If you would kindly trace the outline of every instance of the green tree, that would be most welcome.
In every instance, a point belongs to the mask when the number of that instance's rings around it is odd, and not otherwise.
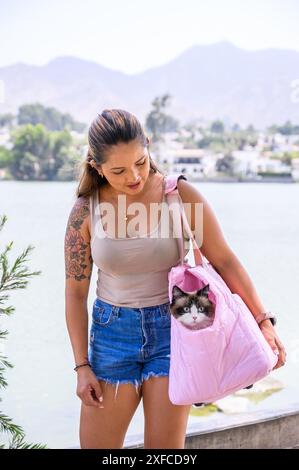
[[[86,124],[75,121],[69,113],[62,113],[54,107],[46,107],[39,103],[34,103],[32,104],[26,104],[19,107],[18,116],[18,121],[19,125],[32,124],[32,125],[43,124],[48,130],[55,131],[61,131],[67,128],[75,130],[79,132],[85,131]]]
[[[229,153],[225,155],[224,156],[224,157],[218,159],[216,163],[216,171],[224,173],[230,176],[233,176],[234,172],[235,158]]]
[[[0,168],[4,168],[8,167],[11,163],[12,159],[12,156],[11,151],[6,148],[2,146],[0,146]]]
[[[209,136],[204,136],[204,137],[200,139],[197,143],[198,148],[202,149],[206,148],[210,148],[209,147],[213,139]]]
[[[60,169],[67,163],[70,158],[73,159],[74,155],[70,156],[73,140],[68,130],[50,132],[41,124],[34,125],[30,124],[19,127],[12,133],[13,145],[12,152],[12,160],[10,166],[10,171],[13,177],[19,180],[46,180],[51,181],[57,179],[57,175]]]
[[[41,165],[42,161],[48,160],[51,156],[50,140],[49,133],[42,124],[33,125],[29,124],[16,129],[12,134],[12,139],[14,143],[12,150],[13,159],[10,169],[14,178],[21,180],[36,180],[41,179]]]
[[[297,134],[299,133],[299,126],[293,126],[291,122],[290,120],[286,121],[284,125],[280,126],[277,127],[278,132],[284,135],[288,135]]]
[[[223,134],[225,129],[224,126],[223,122],[219,120],[216,120],[211,123],[210,129],[212,133]]]
[[[71,147],[68,153],[67,158],[64,163],[59,169],[57,172],[56,179],[60,181],[70,181],[77,180],[80,174],[80,167],[82,162],[82,158],[78,152],[75,148]]]
[[[2,127],[6,126],[11,127],[12,125],[12,123],[15,117],[13,114],[10,113],[0,114],[0,127]]]
[[[165,110],[170,104],[171,94],[166,94],[161,97],[157,97],[153,100],[151,104],[153,109],[149,113],[146,118],[145,125],[147,130],[152,133],[152,140],[153,144],[163,141],[163,133],[174,131],[177,131],[179,126],[179,121],[174,118],[166,113]]]
[[[9,266],[8,253],[12,247],[13,243],[12,240],[0,254],[0,315],[10,316],[16,309],[12,306],[4,306],[9,297],[8,292],[17,289],[25,289],[28,283],[28,279],[33,276],[40,275],[41,271],[30,272],[25,264],[27,261],[27,256],[34,247],[29,245],[17,259],[13,263],[12,267]],[[13,423],[12,419],[0,411],[0,433],[1,439],[0,444],[0,448],[5,449],[7,444],[4,442],[4,435],[8,435],[11,439],[8,444],[9,449],[42,449],[47,447],[45,445],[37,444],[29,444],[25,442],[25,434],[21,426]],[[5,371],[9,368],[13,368],[13,365],[9,362],[7,357],[0,351],[0,389],[5,389],[8,385],[4,375]],[[8,331],[0,329],[0,339],[1,343],[7,339]],[[3,215],[0,219],[0,233],[7,220],[7,216]]]
[[[69,160],[69,154],[72,143],[72,138],[70,134],[67,130],[62,131],[57,131],[49,134],[51,152],[49,158],[45,160],[41,167],[43,176],[44,174],[44,179],[51,180],[56,179],[59,169],[63,167],[64,163]]]
[[[291,151],[289,152],[283,152],[282,156],[279,157],[282,162],[283,163],[291,166],[292,164],[292,160],[294,159],[298,159],[299,157],[299,151]]]
[[[256,131],[253,125],[251,124],[249,124],[246,129],[247,133],[251,134],[255,134],[256,132]]]
[[[278,126],[274,124],[273,124],[267,128],[267,133],[271,135],[274,134],[276,134],[278,131]]]
[[[232,132],[239,132],[241,129],[240,125],[237,123],[235,123],[232,127]]]

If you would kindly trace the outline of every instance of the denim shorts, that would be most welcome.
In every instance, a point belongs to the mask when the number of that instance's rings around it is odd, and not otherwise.
[[[132,383],[135,387],[137,392],[142,382],[152,376],[168,376],[170,363],[170,335],[171,315],[169,302],[158,305],[140,308],[116,306],[96,297],[93,304],[88,355],[91,367],[96,377],[108,383],[116,385],[115,398],[117,393],[118,385],[124,383]]]

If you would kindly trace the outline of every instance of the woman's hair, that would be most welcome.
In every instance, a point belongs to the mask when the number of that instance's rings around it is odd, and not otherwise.
[[[105,162],[111,146],[117,145],[119,143],[128,143],[136,139],[143,147],[149,147],[149,139],[145,134],[141,125],[137,118],[132,114],[124,110],[118,109],[106,109],[94,119],[91,124],[88,131],[88,149],[85,159],[80,165],[79,170],[81,174],[79,176],[79,184],[76,191],[76,197],[89,196],[101,186],[107,184],[107,180],[105,176],[101,177],[96,169],[91,166],[89,162],[93,160],[99,165]],[[157,166],[149,154],[150,164],[150,171],[154,173],[158,172],[164,174]]]

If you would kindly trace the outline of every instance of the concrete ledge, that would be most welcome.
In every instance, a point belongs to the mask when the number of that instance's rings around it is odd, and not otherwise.
[[[299,448],[299,403],[297,404],[292,404],[292,407],[276,410],[259,411],[249,414],[239,414],[234,416],[216,417],[211,417],[207,420],[190,423],[187,430],[185,445],[185,449],[276,449]],[[143,448],[143,435],[130,436],[126,438],[124,448]]]

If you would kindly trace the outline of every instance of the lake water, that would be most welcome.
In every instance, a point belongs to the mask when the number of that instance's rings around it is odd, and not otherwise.
[[[78,435],[80,402],[76,395],[76,375],[73,369],[73,356],[66,327],[64,305],[64,235],[68,216],[74,201],[76,182],[0,182],[0,214],[9,216],[0,236],[1,253],[9,241],[13,240],[14,244],[9,257],[11,264],[30,243],[34,248],[27,263],[31,271],[41,270],[42,274],[31,279],[26,290],[12,291],[8,304],[16,307],[15,313],[8,319],[1,317],[2,329],[8,328],[9,332],[4,351],[15,367],[5,374],[9,385],[1,394],[2,399],[1,410],[24,428],[28,442],[42,442],[53,448],[79,447]],[[299,185],[293,184],[233,183],[193,183],[207,199],[214,210],[228,242],[250,275],[266,308],[277,312],[278,318],[277,331],[288,352],[287,364],[270,375],[287,385],[283,391],[275,394],[256,405],[256,409],[267,408],[280,408],[296,401],[299,394],[299,321],[297,292],[299,284]],[[130,425],[127,436],[143,432],[142,402]],[[96,268],[94,267],[89,298],[89,314],[95,297],[96,281]],[[190,423],[202,418],[190,416]]]

